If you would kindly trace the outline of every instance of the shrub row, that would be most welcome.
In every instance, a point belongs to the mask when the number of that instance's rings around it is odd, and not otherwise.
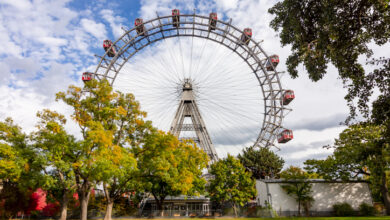
[[[357,214],[354,209],[353,209],[349,203],[337,203],[339,204],[334,204],[333,207],[334,215],[337,216],[352,216]],[[375,214],[375,210],[373,206],[365,203],[361,203],[359,207],[359,215],[364,216],[372,216]]]

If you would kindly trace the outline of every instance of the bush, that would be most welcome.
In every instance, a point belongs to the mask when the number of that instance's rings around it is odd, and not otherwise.
[[[366,203],[361,203],[359,207],[359,211],[360,215],[365,216],[373,216],[375,214],[375,210],[374,207]]]
[[[337,216],[352,216],[354,213],[354,211],[350,204],[346,203],[337,203],[339,204],[334,204],[333,207],[334,215]]]

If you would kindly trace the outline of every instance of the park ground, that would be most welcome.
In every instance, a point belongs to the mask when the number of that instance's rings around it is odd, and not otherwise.
[[[295,220],[356,220],[383,220],[388,219],[390,220],[390,216],[381,216],[379,217],[289,217],[269,218],[219,218],[157,218],[155,219],[168,220],[205,220],[209,219],[226,220],[236,220],[234,219],[241,220],[290,220],[288,219]],[[142,219],[124,218],[119,218],[117,219],[124,220],[140,220]]]

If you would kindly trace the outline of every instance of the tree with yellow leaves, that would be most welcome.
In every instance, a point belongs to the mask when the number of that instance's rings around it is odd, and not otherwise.
[[[168,195],[172,196],[185,195],[198,195],[204,192],[206,182],[202,175],[202,170],[207,167],[208,158],[205,152],[196,146],[194,142],[188,141],[181,142],[173,135],[159,131],[153,133],[146,138],[145,144],[134,152],[138,157],[139,162],[138,167],[142,183],[146,192],[150,192],[154,197],[161,216],[163,215],[163,204],[165,199]]]
[[[78,161],[72,164],[81,206],[81,220],[87,220],[87,209],[90,193],[94,184],[102,182],[107,202],[107,206],[105,220],[111,219],[112,209],[114,204],[114,200],[118,198],[125,192],[132,188],[136,170],[137,171],[136,160],[131,152],[134,147],[140,146],[145,138],[153,129],[150,122],[146,122],[142,119],[146,116],[146,113],[140,110],[139,104],[132,94],[123,94],[119,92],[114,92],[112,88],[106,80],[100,82],[93,80],[86,83],[83,89],[71,85],[66,93],[62,92],[57,94],[57,100],[61,100],[73,108],[73,112],[72,117],[80,127],[83,139],[80,143],[81,148]]]
[[[60,220],[66,220],[67,214],[68,203],[75,189],[75,177],[72,164],[78,161],[78,154],[81,150],[79,144],[75,138],[67,133],[64,127],[66,120],[64,116],[56,112],[45,109],[37,113],[39,120],[37,126],[37,131],[32,133],[30,137],[35,154],[34,163],[39,167],[40,175],[36,175],[36,178],[39,182],[39,186],[45,190],[60,203]]]

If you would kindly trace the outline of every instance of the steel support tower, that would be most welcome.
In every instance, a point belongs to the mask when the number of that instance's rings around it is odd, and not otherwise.
[[[211,163],[217,162],[218,157],[204,122],[202,118],[198,107],[196,103],[191,81],[190,79],[186,79],[183,85],[183,89],[179,106],[176,113],[173,121],[171,125],[170,132],[179,138],[182,131],[194,131],[197,137],[184,137],[181,139],[191,139],[198,144],[200,148],[206,152],[210,159]],[[184,124],[185,118],[189,118],[192,123],[188,124]]]

